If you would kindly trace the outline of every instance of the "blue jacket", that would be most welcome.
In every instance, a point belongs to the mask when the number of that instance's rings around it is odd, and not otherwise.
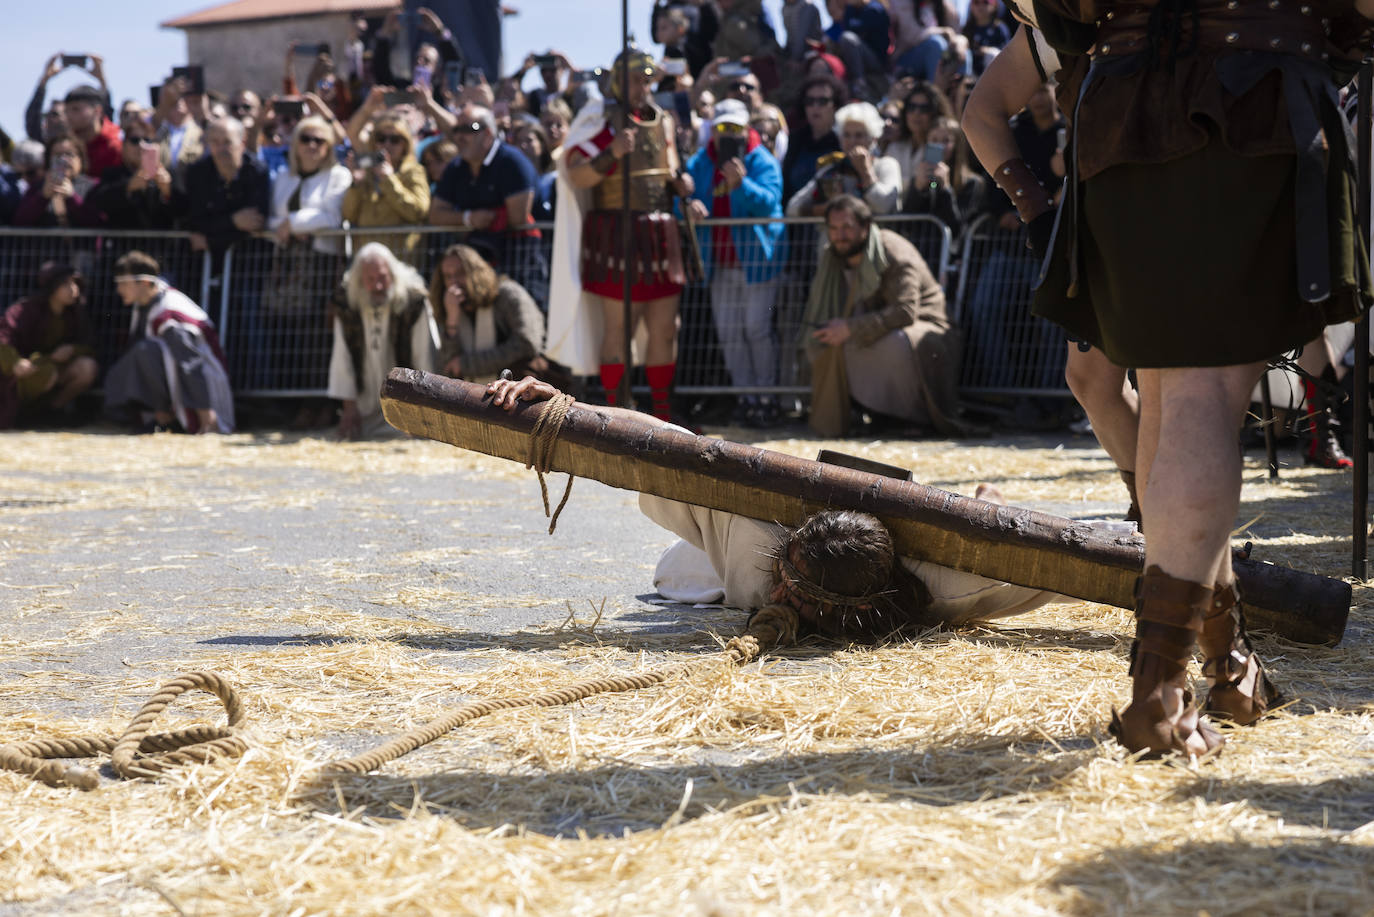
[[[861,7],[846,5],[841,19],[834,21],[824,34],[833,41],[839,41],[845,31],[853,32],[873,51],[880,61],[886,61],[890,40],[890,16],[885,6],[877,0],[872,0]]]
[[[758,283],[772,279],[780,269],[779,251],[782,234],[782,178],[779,163],[764,145],[760,144],[744,156],[746,174],[740,186],[729,194],[730,216],[738,218],[771,218],[773,222],[728,227],[740,267],[745,270],[747,283]],[[702,202],[709,212],[713,210],[712,188],[716,166],[704,146],[690,157],[685,167],[695,182],[694,197]],[[714,271],[714,251],[709,227],[698,226],[697,234],[708,276]]]

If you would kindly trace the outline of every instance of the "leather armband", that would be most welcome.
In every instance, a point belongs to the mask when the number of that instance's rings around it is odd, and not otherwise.
[[[599,174],[604,176],[609,174],[615,165],[616,159],[610,147],[608,146],[597,153],[589,162],[592,168]]]
[[[997,185],[1006,193],[1016,208],[1022,222],[1028,224],[1038,216],[1054,208],[1053,201],[1048,193],[1035,177],[1024,159],[1007,160],[995,169],[992,177]]]

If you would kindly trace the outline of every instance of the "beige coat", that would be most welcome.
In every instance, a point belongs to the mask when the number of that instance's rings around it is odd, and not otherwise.
[[[428,179],[422,164],[407,155],[399,169],[383,179],[376,179],[370,173],[349,187],[343,199],[343,218],[355,229],[383,226],[401,226],[426,223],[431,198]],[[419,235],[395,233],[371,235],[356,232],[352,238],[354,251],[373,241],[381,242],[407,263],[413,263],[411,256],[419,242]]]
[[[848,323],[851,336],[844,346],[847,379],[852,398],[867,409],[932,427],[945,435],[967,432],[957,419],[958,410],[956,390],[962,338],[947,317],[944,292],[916,248],[894,231],[876,228],[889,263],[876,293],[856,305]]]

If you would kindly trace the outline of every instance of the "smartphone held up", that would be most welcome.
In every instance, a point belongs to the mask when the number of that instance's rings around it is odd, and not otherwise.
[[[149,182],[155,181],[160,165],[160,148],[158,144],[141,141],[140,146],[140,175]]]

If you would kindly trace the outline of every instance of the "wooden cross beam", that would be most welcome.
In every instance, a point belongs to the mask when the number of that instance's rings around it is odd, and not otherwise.
[[[651,419],[610,413],[578,402],[568,412],[552,454],[551,469],[621,488],[794,526],[819,509],[851,509],[874,514],[888,526],[900,554],[1011,583],[1123,608],[1134,608],[1133,588],[1144,562],[1144,539],[1029,509],[998,505],[922,485],[657,426]],[[384,384],[382,402],[385,418],[400,431],[523,463],[529,451],[529,434],[545,403],[520,404],[512,413],[491,406],[483,386],[407,369],[394,369]],[[1352,586],[1342,581],[1247,559],[1234,564],[1251,625],[1303,643],[1335,645],[1342,638],[1351,602]]]

